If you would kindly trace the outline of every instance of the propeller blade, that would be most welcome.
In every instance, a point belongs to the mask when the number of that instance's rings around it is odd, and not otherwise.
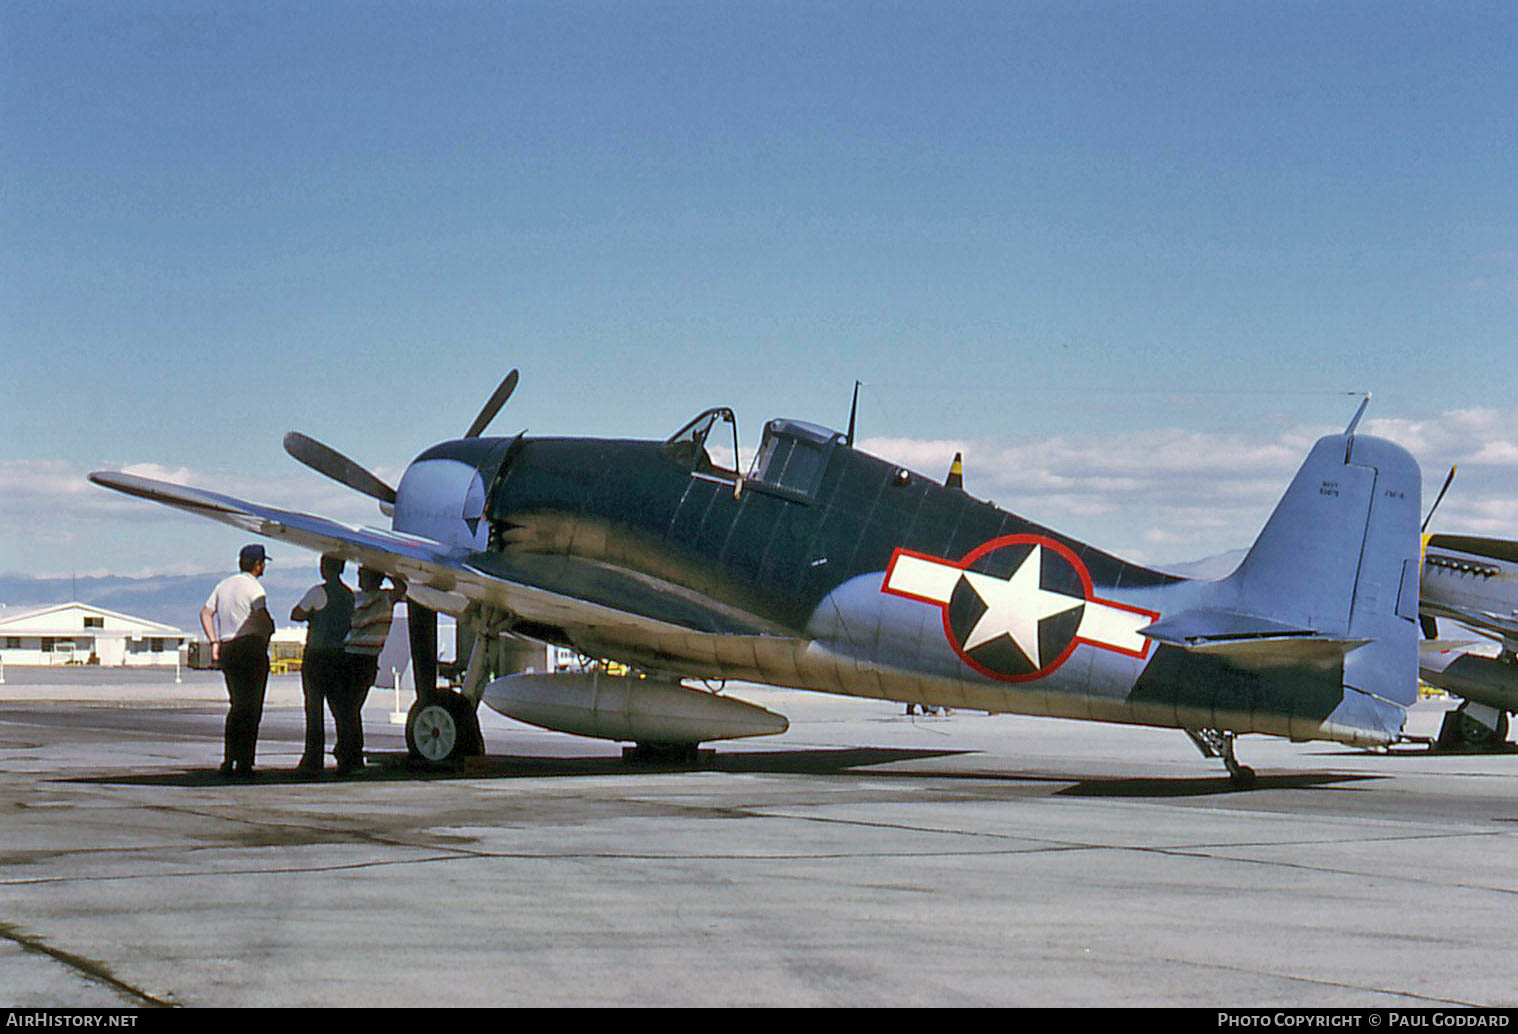
[[[1456,473],[1456,466],[1452,465],[1451,469],[1435,501],[1423,523],[1419,531],[1425,531],[1431,521],[1433,516],[1450,485]]]
[[[359,492],[391,505],[397,500],[395,491],[368,471],[343,455],[320,442],[297,432],[289,432],[283,440],[284,449],[295,459],[314,470]]]
[[[486,427],[504,405],[515,389],[518,379],[518,369],[512,369],[498,386],[464,435],[466,439],[480,436]]]

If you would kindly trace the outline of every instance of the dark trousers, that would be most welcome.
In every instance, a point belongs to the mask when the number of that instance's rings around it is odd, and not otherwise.
[[[225,764],[248,772],[253,768],[257,738],[264,704],[269,668],[266,637],[249,635],[235,638],[220,644],[220,663],[230,700],[230,708],[225,727]]]
[[[302,685],[305,714],[305,740],[301,763],[301,767],[322,768],[325,752],[325,722],[324,707],[331,712],[335,726],[340,720],[341,701],[346,691],[348,675],[345,651],[339,649],[308,649],[302,657]]]
[[[347,679],[338,705],[333,711],[336,728],[336,740],[334,755],[340,768],[363,765],[364,738],[361,711],[377,672],[379,658],[375,655],[348,653],[346,657]]]

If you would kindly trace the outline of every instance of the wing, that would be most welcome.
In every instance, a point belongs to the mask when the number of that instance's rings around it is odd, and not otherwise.
[[[771,622],[686,589],[601,562],[559,554],[481,552],[395,531],[350,525],[314,515],[272,507],[197,488],[116,472],[97,472],[88,476],[95,484],[320,553],[330,553],[407,580],[409,595],[425,606],[459,616],[471,603],[496,607],[533,624],[563,631],[571,641],[591,645],[613,658],[711,659],[710,668],[698,661],[697,669],[722,675],[721,658],[734,644],[718,650],[717,640],[767,640],[771,649],[783,649],[793,638]]]
[[[1449,618],[1470,630],[1494,640],[1502,642],[1518,642],[1518,619],[1511,615],[1503,615],[1473,607],[1425,601],[1420,604],[1420,612],[1436,617]]]
[[[464,552],[425,538],[372,528],[352,526],[313,515],[256,504],[214,492],[124,473],[95,471],[88,478],[97,485],[162,504],[259,535],[283,541],[320,552],[338,553],[350,560],[425,584],[446,580],[447,573],[460,565]]]

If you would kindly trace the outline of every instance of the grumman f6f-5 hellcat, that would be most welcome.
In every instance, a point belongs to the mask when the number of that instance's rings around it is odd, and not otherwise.
[[[411,750],[434,761],[482,751],[478,704],[552,727],[678,753],[710,740],[784,731],[784,717],[688,683],[726,679],[901,702],[1182,729],[1243,786],[1255,777],[1235,756],[1235,736],[1256,733],[1369,747],[1396,742],[1418,690],[1420,473],[1411,455],[1391,442],[1348,429],[1317,441],[1236,572],[1219,580],[1191,580],[1139,566],[855,447],[852,435],[796,420],[770,420],[748,473],[737,470],[737,424],[728,408],[708,409],[664,441],[482,435],[517,380],[513,370],[464,437],[432,446],[416,457],[394,489],[340,454],[302,435],[287,435],[286,449],[307,464],[379,500],[390,529],[361,527],[124,473],[96,472],[93,482],[275,539],[346,558],[406,579],[418,694],[406,727]],[[524,639],[557,644],[628,666],[626,674],[514,674],[512,644]],[[436,687],[437,611],[451,613],[473,638],[461,691]]]

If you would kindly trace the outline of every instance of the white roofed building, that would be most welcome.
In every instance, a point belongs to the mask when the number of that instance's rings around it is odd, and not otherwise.
[[[104,666],[172,665],[177,663],[180,646],[187,634],[179,628],[81,603],[73,602],[18,610],[0,609],[0,661],[7,665],[47,665],[77,663],[94,663]]]

